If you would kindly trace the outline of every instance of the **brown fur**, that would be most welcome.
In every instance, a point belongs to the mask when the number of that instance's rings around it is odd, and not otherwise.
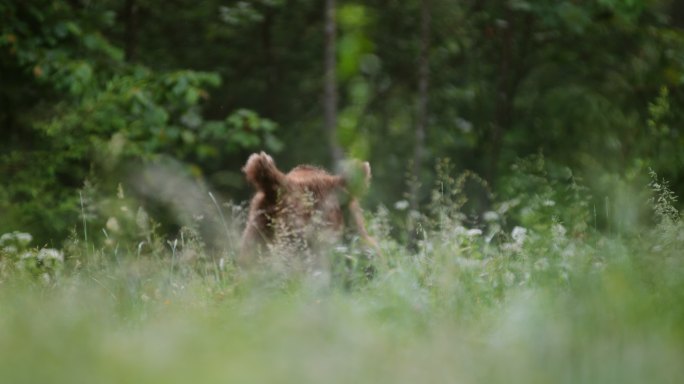
[[[357,231],[366,244],[378,250],[376,242],[369,236],[365,228],[361,208],[356,197],[367,188],[370,181],[370,165],[366,162],[362,163],[358,162],[344,172],[344,176],[330,174],[322,169],[308,165],[299,165],[286,174],[279,171],[273,160],[267,153],[252,154],[243,168],[247,180],[257,191],[251,201],[247,225],[243,234],[239,260],[243,263],[249,262],[259,250],[272,243],[280,237],[291,236],[309,245],[322,239],[326,242],[339,240],[344,228],[343,208],[348,209]],[[359,172],[362,176],[363,188],[352,187],[353,182],[359,179]]]

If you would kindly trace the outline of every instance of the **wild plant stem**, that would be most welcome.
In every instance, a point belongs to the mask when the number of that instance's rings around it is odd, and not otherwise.
[[[87,225],[84,207],[83,197],[81,191],[79,191],[79,193],[81,208],[83,222],[84,240],[87,248],[88,241],[87,232]]]
[[[224,216],[222,211],[217,201],[213,195],[212,192],[208,192],[208,193],[214,204],[218,212],[222,222],[223,228],[224,226],[225,234],[227,239],[230,239],[230,232],[228,228],[227,223]]]

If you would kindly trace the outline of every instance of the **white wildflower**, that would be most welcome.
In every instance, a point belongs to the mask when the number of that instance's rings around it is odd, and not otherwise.
[[[482,235],[482,230],[478,229],[474,228],[476,229],[470,229],[466,231],[466,235],[469,237],[473,237],[477,236]]]
[[[16,253],[18,251],[17,247],[11,245],[3,248],[3,252],[7,253],[12,254]]]
[[[473,126],[472,122],[469,121],[460,117],[458,117],[454,120],[456,125],[462,132],[467,133],[471,132],[473,130]]]
[[[465,235],[467,231],[466,228],[460,225],[457,226],[453,228],[455,229],[453,231],[455,236],[460,236]]]
[[[63,253],[55,249],[49,248],[45,248],[40,250],[37,256],[38,261],[39,260],[55,260],[60,262],[64,262],[64,257]]]
[[[0,237],[0,245],[2,245],[14,239],[14,235],[11,233],[5,233],[1,236]]]
[[[483,219],[488,222],[498,221],[499,219],[499,214],[493,211],[488,211],[483,214]]]
[[[542,201],[542,205],[547,207],[551,207],[556,205],[555,201],[549,199]]]
[[[149,230],[149,216],[145,210],[141,207],[140,207],[137,212],[136,217],[136,223],[139,229],[140,229],[146,232]]]
[[[500,215],[502,215],[509,211],[511,208],[515,207],[520,204],[520,200],[518,199],[514,199],[512,200],[506,201],[502,203],[501,204],[497,210]]]
[[[522,245],[524,242],[526,238],[527,233],[527,229],[519,226],[515,226],[512,231],[512,237],[516,244]]]
[[[32,238],[31,234],[27,233],[15,232],[15,238],[18,243],[23,246],[27,246],[32,240]]]
[[[402,200],[395,202],[394,207],[395,209],[400,210],[404,210],[408,208],[409,206],[409,202],[406,200]]]
[[[114,217],[109,217],[106,223],[106,228],[110,231],[115,233],[119,231],[120,230],[120,226],[117,219]]]
[[[22,260],[31,258],[35,257],[34,253],[32,252],[26,251],[21,255],[20,259],[22,259]]]
[[[554,237],[558,238],[562,238],[564,237],[566,233],[566,229],[562,224],[558,223],[557,223],[553,225],[552,230]]]

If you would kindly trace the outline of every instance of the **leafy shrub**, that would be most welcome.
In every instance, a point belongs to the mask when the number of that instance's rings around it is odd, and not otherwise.
[[[29,233],[15,231],[10,233],[6,233],[0,236],[0,282],[12,273],[18,273],[25,272],[32,276],[41,278],[45,283],[49,283],[54,276],[62,270],[64,262],[64,253],[60,250],[49,248],[28,248],[33,238]]]
[[[0,187],[0,230],[29,229],[39,241],[60,243],[67,236],[79,212],[80,200],[78,191],[88,179],[93,187],[112,189],[119,183],[126,183],[129,170],[146,163],[171,158],[184,162],[192,173],[224,188],[234,188],[240,184],[238,171],[224,172],[224,163],[243,151],[257,149],[280,150],[283,146],[276,136],[277,125],[249,110],[239,109],[222,118],[206,119],[202,108],[210,98],[209,89],[219,86],[222,78],[216,73],[189,70],[155,71],[143,65],[126,61],[122,51],[99,32],[114,22],[106,6],[96,5],[74,12],[71,3],[62,1],[40,3],[1,3],[2,13],[9,16],[0,36],[3,70],[12,81],[0,91],[1,100],[16,100],[19,107],[4,105],[0,112],[3,121],[11,122],[10,132],[16,132],[0,145],[7,148],[0,156],[0,171],[7,182]],[[34,103],[20,103],[25,92],[41,95]]]

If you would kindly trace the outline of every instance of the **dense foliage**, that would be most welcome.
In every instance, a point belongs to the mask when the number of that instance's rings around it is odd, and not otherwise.
[[[329,165],[330,149],[322,144],[323,10],[319,2],[267,0],[230,2],[181,0],[171,3],[152,0],[43,0],[20,2],[0,0],[0,36],[0,122],[4,138],[0,143],[0,233],[19,229],[33,233],[42,242],[61,243],[78,221],[85,180],[93,189],[111,197],[120,183],[128,190],[130,169],[168,157],[182,162],[189,172],[225,195],[242,201],[247,191],[238,170],[248,153],[259,148],[281,153],[278,157],[285,166],[302,162]],[[449,158],[458,169],[471,169],[484,178],[493,194],[508,197],[520,191],[510,166],[519,158],[541,154],[555,169],[572,169],[593,191],[600,227],[611,226],[608,211],[620,211],[620,189],[642,186],[649,166],[671,182],[676,193],[684,190],[684,137],[681,133],[684,71],[684,6],[669,0],[568,2],[552,0],[492,2],[438,0],[424,3],[431,18],[428,55],[430,79],[425,159],[417,173],[408,177],[422,184],[419,201],[427,202],[436,159]],[[372,1],[357,3],[343,1],[337,4],[337,77],[339,93],[338,139],[349,155],[370,159],[376,177],[369,203],[390,205],[403,198],[410,165],[406,154],[413,151],[418,74],[416,58],[420,49],[420,2]],[[485,207],[492,202],[484,197],[478,206]]]

